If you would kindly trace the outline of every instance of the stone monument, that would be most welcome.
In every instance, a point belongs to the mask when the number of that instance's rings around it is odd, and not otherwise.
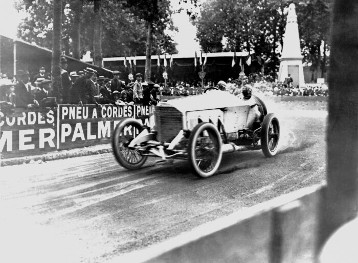
[[[287,77],[288,77],[289,73],[293,80],[293,86],[299,85],[300,87],[305,85],[304,78],[302,60],[303,56],[301,54],[300,42],[298,29],[297,16],[295,10],[295,4],[291,3],[288,10],[286,26],[285,32],[283,40],[283,47],[280,64],[278,80],[284,82]]]

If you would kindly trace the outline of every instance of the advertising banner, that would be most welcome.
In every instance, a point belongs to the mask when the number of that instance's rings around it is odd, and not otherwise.
[[[82,106],[74,105],[59,105],[55,108],[33,109],[16,109],[4,111],[0,111],[0,147],[1,157],[5,158],[35,154],[51,151],[75,148],[94,145],[102,143],[109,143],[113,131],[117,124],[124,118],[131,118],[140,119],[144,124],[149,126],[149,116],[152,114],[153,108],[149,106],[135,105],[86,105]]]

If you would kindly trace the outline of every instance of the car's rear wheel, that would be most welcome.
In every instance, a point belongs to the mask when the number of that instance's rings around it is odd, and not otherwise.
[[[143,156],[138,150],[134,149],[130,149],[128,146],[133,139],[143,130],[143,125],[138,121],[134,119],[124,119],[117,125],[113,133],[112,138],[112,144],[113,152],[117,160],[124,168],[132,170],[138,169],[144,164],[147,159],[147,156]]]
[[[221,150],[222,144],[220,135],[217,129],[213,124],[204,122],[197,125],[192,131],[189,140],[188,150],[189,156],[189,160],[190,164],[194,171],[197,176],[204,178],[211,176],[217,171],[220,165],[222,158],[222,154]]]
[[[280,127],[279,122],[276,116],[272,113],[269,114],[265,116],[262,124],[261,135],[261,144],[262,150],[265,156],[267,157],[271,157],[276,155],[278,150],[278,144],[280,136]]]

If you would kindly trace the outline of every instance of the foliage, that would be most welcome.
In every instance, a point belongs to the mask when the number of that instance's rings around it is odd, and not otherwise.
[[[26,8],[26,16],[23,22],[19,25],[18,32],[18,37],[24,40],[44,47],[51,48],[52,46],[53,15],[52,4],[45,0],[32,1],[30,0],[24,0],[18,3],[17,8],[19,9]]]
[[[229,0],[212,0],[204,4],[202,9],[201,14],[195,23],[198,29],[197,36],[203,49],[205,52],[236,51],[247,51],[258,55],[267,57],[274,61],[277,55],[277,51],[278,44],[282,39],[283,30],[285,21],[282,17],[282,13],[279,12],[284,1],[260,0],[241,0],[237,1]],[[271,63],[271,67],[275,69],[277,65]],[[224,46],[223,42],[224,38],[226,42]]]
[[[329,49],[328,43],[329,35],[329,14],[331,9],[330,0],[307,0],[303,1],[273,0],[208,0],[202,7],[200,15],[194,22],[198,29],[197,34],[200,44],[205,52],[236,51],[247,51],[265,59],[268,63],[265,66],[266,73],[271,72],[277,72],[278,68],[286,20],[285,8],[293,1],[296,5],[301,42],[302,52],[304,56],[304,61],[312,63],[313,68],[316,68],[328,61],[323,61],[327,56],[321,57],[322,49],[320,49],[322,42],[326,43],[325,48]],[[224,39],[227,43],[222,43]]]
[[[332,4],[330,0],[312,0],[301,1],[297,8],[296,7],[299,23],[299,28],[301,40],[302,53],[304,57],[304,61],[308,62],[312,65],[311,68],[316,69],[321,68],[323,72],[325,71],[328,61],[326,57],[329,51],[330,27],[330,15],[332,7]]]
[[[145,55],[146,31],[144,17],[133,8],[129,6],[130,2],[139,4],[141,1],[121,0],[102,0],[102,48],[104,57],[112,56],[137,55]],[[52,6],[53,0],[17,0],[17,8],[27,13],[26,19],[20,26],[18,30],[18,37],[24,40],[44,47],[51,48],[52,44],[52,29],[53,21]],[[164,29],[172,26],[169,10],[165,9],[169,7],[169,1],[160,0],[160,4],[157,10],[165,16],[158,19],[154,12],[151,12],[155,20],[153,27],[155,29],[153,38],[159,41],[154,41],[153,54],[157,53],[158,48],[162,52],[172,53],[177,52],[173,41],[169,36],[165,34]],[[93,50],[93,19],[94,15],[93,6],[93,0],[84,0],[83,4],[81,20],[81,54]],[[63,50],[68,54],[74,53],[71,46],[73,35],[74,15],[73,4],[77,1],[83,0],[62,0],[66,4],[63,12],[62,33]],[[151,1],[142,1],[142,10],[153,10],[148,7]]]

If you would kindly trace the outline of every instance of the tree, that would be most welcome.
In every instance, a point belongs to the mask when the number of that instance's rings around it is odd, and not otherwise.
[[[127,5],[137,17],[145,21],[146,35],[146,49],[145,80],[151,80],[151,61],[152,47],[153,35],[159,32],[163,32],[166,27],[166,24],[171,22],[170,17],[170,4],[168,0],[128,0]]]
[[[94,64],[100,67],[104,66],[102,65],[102,59],[103,61],[102,54],[102,15],[101,0],[94,0],[94,34],[93,42]]]
[[[312,64],[314,68],[321,67],[324,72],[328,60],[327,55],[329,48],[328,42],[329,32],[328,28],[330,7],[329,0],[309,0],[301,1],[297,0],[293,1],[283,0],[240,0],[236,1],[230,0],[213,0],[205,3],[195,24],[198,30],[197,36],[204,51],[208,52],[221,51],[227,51],[231,50],[253,52],[260,57],[265,57],[270,60],[265,67],[266,73],[273,72],[277,72],[280,60],[279,61],[282,46],[286,20],[285,8],[289,5],[290,2],[295,2],[297,9],[298,21],[301,39],[301,46],[304,57],[304,61]],[[222,39],[226,39],[227,44],[226,48],[222,44]]]
[[[230,0],[214,0],[204,4],[200,15],[195,23],[198,30],[197,36],[204,51],[208,52],[227,51],[246,51],[250,53],[255,53],[257,56],[270,58],[270,62],[268,65],[268,71],[277,71],[279,63],[277,48],[282,39],[284,29],[285,21],[282,9],[286,1],[282,0],[264,0],[266,1],[255,0],[251,1],[245,0],[234,1]],[[221,45],[224,38],[226,41],[226,46]]]
[[[61,24],[62,18],[62,0],[56,0],[53,4],[53,29],[52,62],[51,66],[52,80],[53,87],[55,95],[58,99],[58,103],[61,103],[62,96],[61,95],[62,88],[61,75],[60,61],[61,51],[61,40],[62,22]]]
[[[326,68],[328,63],[327,54],[329,51],[329,45],[330,31],[329,27],[330,23],[330,15],[332,7],[330,0],[313,0],[307,1],[301,1],[297,6],[297,14],[299,22],[299,28],[301,40],[302,53],[304,57],[304,61],[310,63],[312,72],[315,72],[321,70],[322,77],[326,71]]]
[[[103,56],[145,55],[146,32],[145,21],[141,18],[135,15],[128,7],[125,0],[101,0],[101,6],[102,12],[107,15],[101,17],[102,28],[102,39],[101,43]],[[93,55],[95,37],[94,39],[94,0],[66,0],[63,6],[64,10],[62,22],[63,29],[62,36],[63,47],[66,54],[79,58],[88,51],[92,51]],[[50,49],[52,46],[52,28],[53,22],[52,3],[46,0],[16,0],[18,3],[17,8],[23,12],[27,13],[26,20],[20,25],[19,30],[18,37],[22,39]],[[153,36],[153,54],[159,49],[163,52],[173,53],[177,52],[172,39],[167,35],[162,26],[162,30],[155,30]],[[167,28],[173,27],[168,19],[163,22]]]
[[[73,17],[72,28],[73,28],[71,33],[72,45],[72,53],[74,58],[79,59],[81,58],[81,21],[83,10],[83,0],[73,0],[70,2],[70,6],[72,10],[73,14],[72,19]]]
[[[17,8],[22,11],[26,9],[26,15],[23,22],[19,25],[18,32],[18,37],[28,42],[32,43],[36,43],[37,45],[51,49],[52,47],[53,33],[52,35],[53,27],[53,5],[45,0],[40,0],[36,1],[32,0],[24,0],[17,3]]]

